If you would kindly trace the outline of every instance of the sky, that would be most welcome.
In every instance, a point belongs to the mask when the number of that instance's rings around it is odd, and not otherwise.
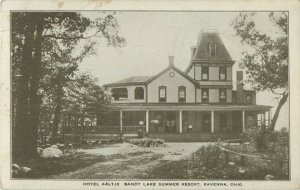
[[[168,66],[168,56],[175,56],[175,64],[179,69],[184,70],[189,64],[191,56],[191,46],[195,46],[199,35],[202,30],[208,30],[212,29],[217,30],[231,56],[236,62],[233,67],[233,83],[235,83],[236,71],[241,70],[238,65],[244,51],[251,51],[247,45],[241,43],[241,39],[237,36],[231,24],[234,18],[238,16],[239,12],[152,12],[130,11],[116,11],[116,17],[120,26],[120,36],[124,37],[126,41],[125,46],[120,48],[107,47],[104,43],[96,46],[96,55],[87,58],[81,63],[79,68],[81,72],[89,72],[99,79],[99,85],[116,81],[132,76],[150,76],[156,74]],[[268,18],[268,13],[256,13],[255,22],[260,30],[271,36],[275,37],[279,35]],[[273,114],[278,103],[278,97],[269,92],[257,93],[257,104],[274,106]],[[276,128],[288,127],[288,104],[286,103],[282,109]],[[92,18],[96,18],[99,12],[85,12],[84,14]]]

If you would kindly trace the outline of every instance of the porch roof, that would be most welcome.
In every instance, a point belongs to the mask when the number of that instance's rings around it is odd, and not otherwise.
[[[269,111],[272,106],[258,105],[250,105],[228,104],[213,104],[193,103],[113,103],[112,105],[112,109],[115,110],[155,110],[160,111],[167,110],[172,111],[170,110],[197,111],[207,111],[211,110],[222,111],[236,111],[240,110],[251,111]]]

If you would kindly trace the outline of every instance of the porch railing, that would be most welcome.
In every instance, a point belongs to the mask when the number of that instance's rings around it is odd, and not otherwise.
[[[86,126],[82,127],[71,127],[65,128],[65,134],[78,134],[87,133],[104,134],[119,134],[121,133],[121,129],[120,126],[100,126],[102,127],[96,126]],[[122,129],[122,133],[129,134],[137,134],[138,129],[146,130],[146,127],[144,126],[123,126]]]

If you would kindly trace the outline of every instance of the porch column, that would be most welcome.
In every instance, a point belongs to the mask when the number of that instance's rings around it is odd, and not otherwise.
[[[263,113],[263,118],[264,126],[266,126],[266,112]]]
[[[149,110],[146,110],[146,131],[148,134],[149,130]]]
[[[245,110],[242,110],[242,131],[244,134],[245,130]]]
[[[270,126],[272,122],[272,109],[269,110],[270,120]]]
[[[214,133],[214,110],[211,110],[211,133]]]
[[[179,110],[179,133],[182,133],[182,110]]]
[[[122,114],[123,116],[122,111],[121,109],[120,111],[120,131],[122,134],[123,129],[122,129],[123,127],[122,116],[123,118]]]
[[[271,114],[269,109],[268,114],[268,126],[272,125],[271,124]]]

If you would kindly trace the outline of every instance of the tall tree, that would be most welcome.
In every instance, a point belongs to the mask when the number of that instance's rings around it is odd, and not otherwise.
[[[276,31],[276,35],[269,35],[263,32],[262,28],[259,28],[256,23],[255,17],[257,20],[256,13],[241,13],[233,20],[232,25],[236,32],[237,36],[241,37],[241,42],[249,45],[252,49],[251,51],[243,52],[243,57],[240,63],[240,67],[245,69],[249,79],[248,82],[250,82],[256,90],[262,91],[267,90],[281,96],[281,97],[271,122],[270,129],[274,130],[276,122],[278,118],[281,109],[287,100],[289,95],[288,82],[288,16],[286,12],[271,12],[268,16],[270,23],[273,23],[274,27],[272,31],[269,28],[268,32],[272,32]]]
[[[95,19],[89,18],[79,13],[73,12],[12,12],[12,56],[13,64],[12,62],[13,84],[15,84],[13,91],[14,114],[12,146],[14,160],[18,158],[31,158],[36,153],[37,128],[39,121],[40,106],[42,102],[43,94],[41,86],[41,80],[44,76],[43,71],[47,62],[56,56],[56,60],[62,59],[55,63],[58,64],[67,62],[73,64],[69,69],[71,70],[70,75],[77,70],[78,63],[86,56],[93,51],[93,47],[99,42],[107,41],[107,45],[111,45],[117,47],[124,43],[124,39],[119,36],[118,31],[118,24],[113,13],[105,13]],[[62,76],[64,72],[59,72],[58,76]],[[55,71],[56,65],[54,65],[54,69],[49,72]],[[100,38],[95,42],[94,38]],[[58,77],[58,80],[63,79]]]

